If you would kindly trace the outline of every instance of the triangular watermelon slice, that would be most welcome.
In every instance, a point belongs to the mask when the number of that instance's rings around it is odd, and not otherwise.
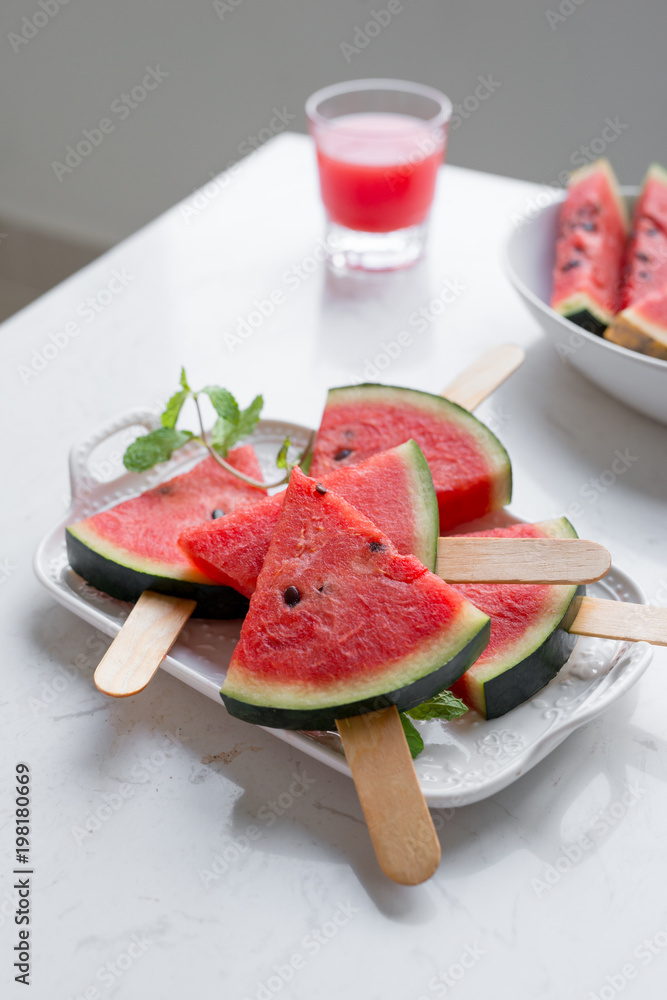
[[[430,472],[423,454],[413,440],[374,456],[357,466],[342,469],[322,478],[323,484],[337,492],[367,516],[391,538],[400,553],[414,555],[429,569],[435,569],[438,529],[438,510]],[[252,594],[280,514],[284,493],[279,493],[212,523],[198,525],[183,532],[179,539],[180,546],[196,567],[218,583],[233,587],[249,598]]]
[[[578,638],[568,632],[569,615],[574,597],[584,595],[586,587],[552,585],[500,584],[455,584],[456,589],[491,617],[491,639],[480,657],[453,687],[454,693],[487,719],[499,717],[526,701],[552,680],[567,661]],[[534,524],[524,523],[468,534],[472,537],[575,538],[577,533],[567,518],[561,517]]]
[[[626,209],[612,167],[606,159],[600,159],[573,172],[570,177],[566,197],[560,207],[551,306],[554,310],[592,333],[601,334],[621,305],[621,278],[627,230]]]
[[[375,384],[365,384],[330,389],[314,448],[311,474],[318,479],[341,468],[357,464],[374,454],[395,446],[412,437],[421,448],[429,465],[438,502],[441,532],[484,515],[507,504],[511,498],[511,465],[506,451],[493,433],[467,410],[442,397],[411,389]]]
[[[93,586],[119,600],[136,601],[144,590],[148,589],[196,600],[195,617],[233,618],[244,614],[248,605],[235,590],[220,587],[193,566],[176,542],[184,528],[195,524],[212,523],[222,515],[265,499],[265,491],[247,484],[220,466],[212,457],[207,457],[188,472],[173,478],[139,495],[69,526],[66,533],[68,557],[71,567]],[[230,452],[227,461],[241,472],[261,481],[262,473],[253,446],[245,445]]]
[[[637,303],[649,294],[660,291],[667,283],[667,171],[658,164],[653,163],[647,173],[634,209],[631,236],[626,249],[624,277],[621,304],[622,310]]]
[[[338,719],[394,705],[401,711],[416,706],[453,683],[473,663],[488,642],[489,618],[413,557],[400,555],[388,537],[343,498],[297,470],[293,470],[280,515],[221,693],[230,714],[263,726],[294,729],[332,729]]]

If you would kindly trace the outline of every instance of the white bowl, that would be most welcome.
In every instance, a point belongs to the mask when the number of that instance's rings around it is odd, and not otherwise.
[[[579,327],[550,308],[552,278],[559,207],[565,196],[564,191],[554,195],[554,201],[517,225],[506,242],[504,262],[507,274],[528,308],[555,346],[559,354],[589,379],[618,399],[642,413],[662,423],[667,423],[667,361],[653,358],[614,344]],[[621,188],[631,213],[639,189],[635,187]]]

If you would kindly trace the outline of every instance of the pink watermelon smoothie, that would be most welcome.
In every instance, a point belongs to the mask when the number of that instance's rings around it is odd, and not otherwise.
[[[444,155],[444,136],[435,141],[429,124],[412,116],[386,113],[347,114],[331,122],[317,137],[317,153],[322,199],[331,220],[350,229],[371,232],[390,232],[422,223],[428,214],[433,200],[438,170]]]

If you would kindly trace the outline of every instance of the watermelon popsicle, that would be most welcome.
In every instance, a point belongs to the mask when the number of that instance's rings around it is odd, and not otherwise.
[[[228,513],[264,500],[267,493],[240,480],[208,457],[199,462],[190,471],[172,478],[138,495],[69,526],[66,532],[68,559],[73,569],[96,588],[120,600],[135,601],[148,589],[197,602],[195,615],[236,618],[245,611],[247,604],[236,590],[216,586],[210,577],[200,572],[183,553],[177,543],[179,534],[187,527],[214,522]],[[241,472],[258,480],[262,479],[261,469],[253,447],[248,444],[232,450],[227,461]]]
[[[447,687],[473,663],[489,639],[489,618],[411,556],[401,556],[385,533],[340,496],[294,469],[284,498],[279,518],[220,694],[229,712],[242,720],[265,726],[295,729],[339,728],[381,867],[390,878],[405,884],[417,884],[432,874],[439,861],[439,844],[418,783],[396,709],[411,708]],[[406,811],[410,816],[410,829],[405,828]],[[364,717],[360,725],[350,718]]]
[[[230,712],[248,721],[279,728],[324,729],[333,727],[336,719],[395,704],[401,709],[415,706],[459,677],[487,643],[488,619],[411,555],[400,555],[389,538],[341,496],[295,469],[286,490],[279,518],[229,668],[222,695]]]

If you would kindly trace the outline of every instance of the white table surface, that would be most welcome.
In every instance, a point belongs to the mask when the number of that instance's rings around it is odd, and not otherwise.
[[[379,873],[352,782],[263,732],[228,717],[223,709],[162,672],[139,697],[115,702],[95,691],[91,672],[109,641],[52,601],[34,579],[30,562],[39,539],[62,514],[68,493],[67,458],[70,444],[121,411],[161,401],[172,392],[183,362],[194,385],[218,380],[247,402],[259,390],[266,395],[265,415],[317,426],[327,387],[363,377],[364,366],[404,329],[414,337],[380,379],[438,391],[485,347],[510,340],[528,349],[525,366],[479,410],[510,450],[515,472],[514,511],[536,521],[580,506],[573,519],[579,532],[607,544],[618,565],[637,577],[651,600],[667,604],[665,429],[621,406],[567,367],[541,336],[501,272],[500,251],[509,220],[535,189],[534,185],[451,167],[442,172],[427,262],[409,273],[337,281],[311,258],[324,229],[309,139],[285,134],[244,163],[224,187],[212,183],[196,214],[179,205],[2,326],[5,473],[2,492],[3,536],[0,552],[3,620],[1,976],[10,986],[1,995],[51,999],[189,997],[399,1000],[440,997],[575,998],[663,998],[667,965],[667,651],[656,649],[654,663],[636,688],[602,717],[579,731],[520,781],[488,801],[437,817],[444,857],[435,877],[419,888],[397,887]],[[29,994],[12,981],[13,911],[13,768],[18,759],[30,763],[33,779],[33,986]],[[285,300],[252,336],[231,350],[224,335],[275,289]],[[421,335],[409,324],[410,313],[434,299],[448,282],[459,291]],[[25,372],[52,334],[75,321],[81,331],[38,372]],[[126,286],[88,323],[81,303],[105,289],[114,271],[125,272]],[[604,493],[590,485],[627,448],[634,461]],[[313,780],[279,817],[269,803],[290,789],[295,771]],[[102,806],[97,830],[83,837],[81,831]]]

